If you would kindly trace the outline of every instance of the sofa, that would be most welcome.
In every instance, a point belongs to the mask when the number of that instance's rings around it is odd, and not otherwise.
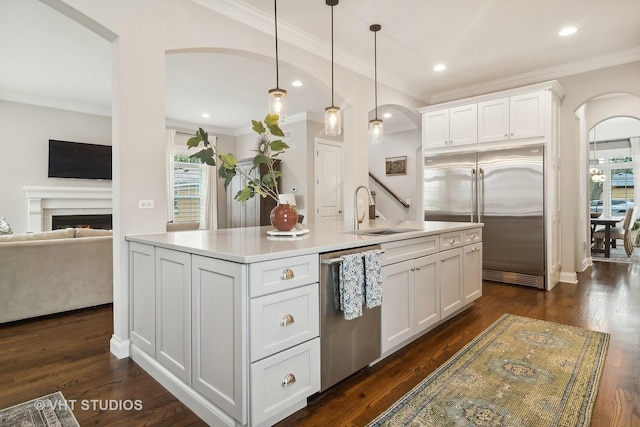
[[[13,321],[99,305],[113,302],[113,239],[111,230],[100,230],[77,228],[66,229],[35,233],[0,235],[0,323]]]

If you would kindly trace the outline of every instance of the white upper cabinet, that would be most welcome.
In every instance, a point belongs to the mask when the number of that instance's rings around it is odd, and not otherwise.
[[[546,92],[535,92],[535,93],[512,96],[509,99],[510,115],[510,139],[536,138],[545,136],[545,119],[547,115],[547,111],[545,107]]]
[[[477,104],[470,104],[457,107],[438,110],[423,114],[423,135],[425,143],[425,148],[438,148],[467,145],[477,143]]]
[[[501,98],[493,100],[486,101],[478,103],[478,139],[479,143],[507,140],[509,137],[509,98]]]
[[[552,133],[553,126],[552,115],[555,104],[559,103],[564,93],[556,81],[542,83],[436,104],[417,109],[422,116],[423,135],[423,150],[431,154],[441,152],[468,151],[500,148],[504,146],[523,145],[534,143],[550,143],[555,137]]]
[[[485,101],[478,103],[478,142],[481,143],[528,138],[540,138],[545,136],[544,126],[545,122],[545,111],[544,106],[545,92],[534,92],[536,93],[525,94]]]

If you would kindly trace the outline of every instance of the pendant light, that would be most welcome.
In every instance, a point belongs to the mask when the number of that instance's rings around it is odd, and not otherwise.
[[[377,40],[376,33],[381,29],[381,25],[377,24],[370,25],[370,29],[374,34],[374,77],[375,109],[375,118],[369,122],[369,142],[372,144],[380,144],[383,140],[383,121],[378,118],[377,83]]]
[[[277,22],[277,0],[274,0],[274,10],[275,32],[275,48],[276,70],[276,88],[269,90],[268,94],[269,96],[269,114],[278,115],[280,122],[286,121],[286,97],[287,93],[286,90],[279,88],[279,70],[278,47]]]
[[[325,135],[330,136],[339,136],[341,133],[341,113],[340,108],[334,105],[334,28],[333,7],[339,3],[339,0],[326,0],[326,4],[331,7],[331,106],[326,108],[325,109]]]

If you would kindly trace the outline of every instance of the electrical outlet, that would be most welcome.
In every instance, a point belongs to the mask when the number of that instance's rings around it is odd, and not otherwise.
[[[139,200],[139,209],[150,209],[154,208],[154,200]]]
[[[406,204],[411,205],[412,201],[412,199],[411,198],[407,198],[405,201]]]

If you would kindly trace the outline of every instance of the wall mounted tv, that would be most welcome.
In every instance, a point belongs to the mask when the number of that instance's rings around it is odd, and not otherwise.
[[[71,178],[112,180],[112,147],[107,145],[102,145],[64,141],[49,139],[49,152],[48,177]]]

